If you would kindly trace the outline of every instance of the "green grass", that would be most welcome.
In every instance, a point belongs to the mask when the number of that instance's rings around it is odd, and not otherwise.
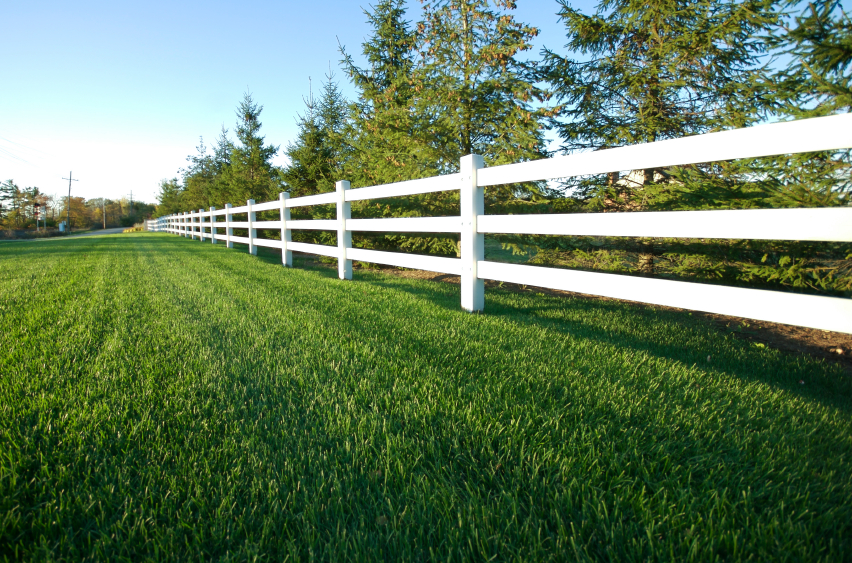
[[[0,560],[269,560],[393,560],[833,561],[852,560],[852,384],[840,367],[761,348],[716,331],[689,315],[607,302],[487,290],[485,315],[461,313],[458,287],[359,270],[348,283],[330,269],[284,269],[276,260],[169,235],[135,234],[0,245]]]

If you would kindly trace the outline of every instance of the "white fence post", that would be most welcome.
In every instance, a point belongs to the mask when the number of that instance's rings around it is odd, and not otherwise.
[[[183,212],[180,218],[181,226],[181,233],[183,237],[187,237],[188,235],[187,218],[187,212]]]
[[[257,247],[254,243],[254,241],[257,236],[256,231],[253,227],[253,224],[256,220],[256,214],[253,210],[252,207],[256,202],[252,199],[248,200],[247,199],[249,230],[248,229],[249,238],[249,250],[250,254],[255,255],[257,254]]]
[[[217,242],[215,228],[215,217],[213,213],[216,211],[216,207],[210,207],[210,225],[212,244],[216,244]]]
[[[351,218],[351,202],[345,201],[345,193],[350,187],[350,182],[345,180],[336,182],[337,200],[337,210],[338,230],[337,234],[338,244],[338,269],[339,279],[352,280],[352,261],[346,258],[347,249],[352,248],[352,233],[346,229],[346,221]]]
[[[198,240],[202,242],[204,237],[203,226],[203,216],[204,208],[198,210]]]
[[[279,195],[280,206],[281,238],[282,262],[284,266],[291,267],[292,265],[292,252],[288,248],[288,243],[291,242],[291,230],[287,227],[287,223],[290,219],[290,210],[286,206],[286,202],[289,198],[289,192],[281,192]]]
[[[483,156],[475,155],[468,155],[461,158],[460,163],[461,180],[460,197],[460,207],[462,227],[460,236],[461,280],[461,305],[464,310],[471,312],[482,311],[484,307],[484,281],[478,278],[477,271],[477,262],[484,260],[484,235],[477,232],[477,216],[484,214],[484,188],[477,187],[477,170],[485,167]]]
[[[233,234],[233,230],[230,225],[232,221],[232,215],[229,210],[232,208],[232,204],[228,203],[225,205],[226,213],[226,248],[233,248],[233,242],[230,240]]]

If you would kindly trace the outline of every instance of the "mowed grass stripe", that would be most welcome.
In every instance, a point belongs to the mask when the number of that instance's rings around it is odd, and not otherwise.
[[[342,282],[324,269],[292,269],[216,245],[165,235],[134,235],[0,246],[0,366],[0,437],[5,453],[0,464],[0,554],[39,559],[339,559],[707,560],[711,559],[836,560],[850,557],[850,388],[848,376],[830,364],[786,356],[723,336],[681,314],[609,302],[488,291],[486,315],[459,312],[457,287],[358,271],[354,282]],[[21,272],[29,272],[31,283],[20,284]]]

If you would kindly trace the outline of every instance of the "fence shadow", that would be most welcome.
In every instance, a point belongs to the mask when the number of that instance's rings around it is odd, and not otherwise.
[[[749,342],[729,337],[702,319],[689,316],[689,312],[672,311],[619,301],[545,295],[536,295],[534,291],[518,293],[499,288],[488,288],[486,292],[486,303],[484,315],[503,319],[508,322],[548,329],[568,338],[583,339],[628,349],[639,355],[646,354],[751,382],[763,383],[783,391],[848,413],[852,411],[852,381],[839,365],[802,355],[795,356],[782,351],[767,353],[766,349],[756,348]],[[435,281],[406,279],[387,274],[363,276],[361,282],[405,292],[417,298],[428,301],[434,306],[461,313],[457,285],[451,295]],[[647,333],[691,333],[695,339],[707,342],[707,348],[689,350],[676,343],[669,344],[658,340],[650,340],[630,331],[594,320],[611,318],[626,315],[649,327]],[[730,357],[718,356],[720,349],[729,349]],[[564,319],[568,310],[572,319]],[[328,277],[336,277],[336,272],[330,272]],[[707,355],[713,356],[707,363]]]

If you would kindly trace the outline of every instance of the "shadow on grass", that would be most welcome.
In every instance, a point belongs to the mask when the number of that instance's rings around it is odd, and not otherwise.
[[[731,530],[796,530],[773,527],[788,514],[843,513],[844,433],[825,434],[817,445],[808,432],[786,433],[820,426],[796,422],[789,411],[748,418],[746,401],[729,403],[708,413],[680,396],[619,410],[603,397],[581,406],[562,386],[534,376],[499,388],[514,367],[504,362],[486,379],[469,378],[462,368],[481,360],[464,356],[452,373],[435,370],[428,393],[417,383],[424,372],[382,368],[364,375],[347,363],[360,352],[344,349],[295,373],[278,372],[265,355],[230,347],[212,310],[207,318],[192,327],[225,358],[227,386],[185,385],[185,401],[175,401],[175,386],[185,375],[165,367],[152,396],[136,396],[168,423],[170,439],[155,443],[155,432],[122,434],[121,418],[75,440],[53,441],[44,458],[65,470],[48,472],[36,461],[20,471],[22,506],[45,507],[40,520],[14,520],[3,536],[12,545],[37,545],[41,536],[85,552],[98,540],[106,559],[129,546],[141,555],[168,548],[182,559],[232,556],[258,544],[275,560],[288,556],[276,538],[296,539],[295,549],[302,557],[334,560],[365,552],[364,559],[413,559],[427,552],[487,559],[472,551],[477,536],[496,538],[486,551],[492,558],[538,541],[555,553],[553,538],[570,536],[590,558],[636,560],[686,558],[691,545],[707,559],[732,557],[714,539]],[[488,317],[553,331],[567,339],[587,339],[689,364],[697,352],[632,334],[618,320],[636,321],[646,334],[688,332],[733,351],[725,374],[785,387],[777,372],[830,372],[811,362],[760,356],[742,343],[731,343],[684,314],[643,309],[625,303],[546,297],[488,289],[486,315],[472,318],[459,310],[458,288],[360,270],[354,282],[401,292],[452,313],[469,325]],[[114,244],[114,239],[64,241],[61,250],[39,246],[38,252],[77,253],[105,243],[126,254],[163,250],[178,256],[197,255],[199,244],[142,234],[139,245]],[[285,278],[214,250],[216,266],[247,283],[267,283],[275,291]],[[335,303],[318,300],[316,311],[334,316],[334,326],[360,341],[381,338],[353,316],[340,315]],[[827,536],[849,545],[848,519],[839,517],[806,524],[804,541]],[[752,482],[765,506],[730,505],[720,517],[718,496]],[[430,364],[459,350],[454,335],[419,341]],[[126,499],[153,499],[152,508],[138,516],[158,523],[150,532],[119,524],[133,517]],[[384,499],[401,500],[417,525],[388,526]],[[54,511],[52,491],[68,490],[80,498],[94,490],[97,505],[80,501]],[[305,267],[350,296],[355,285],[339,284],[335,267]],[[832,405],[828,392],[813,384],[790,391],[809,399]],[[656,408],[663,403],[670,413],[690,412],[680,425],[657,424]],[[780,555],[776,534],[767,534],[760,544],[746,543],[753,552]],[[764,487],[766,469],[793,461],[774,477],[784,487]],[[703,415],[741,432],[708,434]],[[346,426],[335,413],[338,406],[345,412],[353,405],[350,415],[365,426]],[[280,253],[262,248],[257,260],[280,266]],[[830,464],[822,482],[812,478],[813,461]],[[698,527],[697,544],[679,540],[691,523]],[[384,316],[389,325],[411,326],[417,318]],[[238,308],[248,312],[254,296],[243,293]],[[431,407],[405,411],[418,397]],[[237,515],[221,510],[223,506],[251,507]],[[499,352],[510,359],[512,343],[504,340]],[[68,424],[55,415],[54,437]],[[82,442],[94,458],[79,461]],[[277,346],[287,346],[283,327],[281,338],[269,338]],[[791,444],[779,460],[777,444]],[[800,487],[804,494],[789,493],[787,485]],[[579,432],[559,433],[560,423]],[[833,406],[848,412],[848,400]],[[357,540],[354,548],[340,530]],[[201,271],[208,265],[196,260],[194,267]],[[646,399],[656,391],[642,388]],[[254,311],[272,317],[276,311]]]
[[[517,293],[502,289],[488,288],[486,292],[485,314],[528,326],[545,327],[569,338],[581,338],[629,349],[640,354],[644,353],[750,381],[770,385],[787,393],[847,412],[852,412],[852,381],[841,367],[823,360],[777,352],[768,354],[766,349],[754,348],[752,344],[736,339],[726,339],[724,334],[701,320],[690,317],[688,312],[668,311],[623,302]],[[405,279],[368,270],[355,272],[355,281],[404,292],[450,311],[460,311],[457,294],[450,298],[433,281]],[[595,322],[594,319],[610,318],[614,315],[628,315],[649,326],[648,333],[689,331],[716,351],[709,354],[706,349],[684,349],[681,345],[663,343]],[[295,268],[309,270],[326,279],[337,279],[335,265],[319,266],[312,257],[298,256],[294,257]],[[257,259],[272,264],[281,264],[280,251],[260,247]],[[578,319],[567,321],[559,317],[568,307]],[[729,357],[718,357],[720,347],[727,349]],[[714,356],[709,364],[705,359],[708,355]]]

